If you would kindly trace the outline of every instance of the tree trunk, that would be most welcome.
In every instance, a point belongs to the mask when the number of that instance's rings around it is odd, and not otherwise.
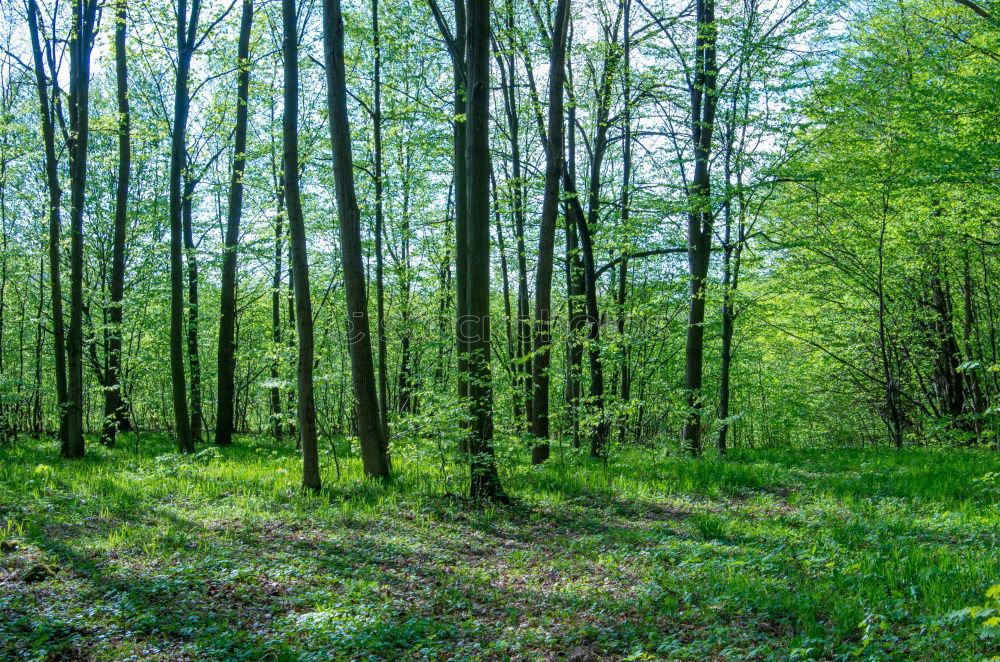
[[[182,205],[182,224],[185,254],[187,259],[188,297],[188,315],[186,333],[190,374],[190,433],[193,444],[202,442],[203,413],[199,340],[199,291],[198,287],[199,277],[196,249],[193,238],[193,224],[192,213],[193,197],[197,181],[184,176],[184,193]]]
[[[217,445],[224,446],[231,444],[234,424],[235,356],[236,349],[235,342],[237,252],[244,191],[243,182],[246,158],[249,80],[250,76],[249,45],[253,14],[252,0],[243,0],[237,55],[237,64],[239,68],[237,83],[237,109],[234,136],[234,156],[229,195],[227,225],[225,233],[220,297],[221,301],[217,373],[218,385],[217,389],[218,405],[215,440]]]
[[[67,448],[67,405],[68,395],[63,301],[61,285],[61,261],[60,257],[61,233],[60,211],[62,191],[59,181],[58,163],[55,148],[55,129],[53,123],[53,109],[49,99],[38,26],[40,18],[35,0],[27,0],[29,16],[29,30],[32,46],[36,85],[40,106],[40,113],[45,151],[45,166],[48,195],[48,209],[49,223],[48,244],[54,353],[55,357],[56,389],[61,447]]]
[[[283,214],[284,202],[283,183],[279,183],[277,190],[277,211],[275,220],[274,271],[272,277],[271,307],[272,329],[272,339],[275,356],[271,362],[270,373],[271,378],[270,399],[270,411],[272,419],[272,435],[276,441],[280,441],[283,435],[283,415],[281,395],[281,389],[279,384],[280,374],[280,351],[282,340],[281,311],[282,262]]]
[[[512,0],[505,0],[506,29],[511,42],[504,55],[497,57],[504,96],[510,146],[512,206],[517,263],[517,313],[514,376],[514,413],[518,429],[531,428],[532,422],[533,360],[531,356],[532,330],[527,274],[527,265],[524,235],[525,225],[524,183],[523,179],[516,80],[517,76],[516,63],[514,8]]]
[[[502,227],[502,223],[495,175],[491,169],[491,187],[493,194],[494,216],[502,278],[502,288],[504,308],[505,333],[508,367],[511,379],[511,387],[513,416],[515,429],[520,422],[520,392],[519,368],[514,341],[513,319],[510,295],[510,287],[506,249]]]
[[[83,401],[83,215],[86,197],[87,156],[89,132],[89,108],[90,62],[97,8],[96,0],[77,0],[72,7],[73,24],[69,35],[70,67],[70,92],[69,96],[70,132],[68,147],[70,159],[71,207],[70,222],[71,230],[71,271],[70,320],[67,344],[67,368],[68,388],[67,433],[62,452],[64,457],[79,458],[84,456]]]
[[[623,172],[621,202],[621,225],[623,233],[628,233],[631,176],[632,160],[630,63],[631,47],[631,23],[630,18],[631,0],[624,0],[623,15],[623,95],[624,99],[623,124]],[[628,289],[628,259],[624,256],[619,266],[617,299],[618,311],[617,331],[621,345],[619,397],[626,410],[622,417],[619,438],[623,444],[626,440],[628,428],[628,402],[630,398],[631,377],[630,366],[630,347],[625,338],[626,326],[626,300]]]
[[[309,283],[307,247],[299,184],[298,141],[298,38],[296,8],[296,0],[282,0],[284,73],[283,156],[285,195],[290,233],[291,270],[294,281],[295,316],[298,339],[297,383],[298,391],[298,427],[303,463],[303,488],[319,491],[321,485],[319,467],[313,381],[314,353],[313,322]]]
[[[372,0],[372,25],[374,57],[374,92],[372,119],[373,125],[374,157],[376,281],[377,311],[378,371],[378,395],[379,413],[383,436],[387,439],[389,435],[388,420],[388,379],[385,307],[383,238],[384,230],[383,156],[382,139],[381,74],[381,58],[380,35],[378,20],[379,10],[378,0]]]
[[[200,0],[192,0],[190,16],[187,11],[187,0],[178,0],[176,8],[176,31],[177,63],[172,134],[169,192],[171,301],[170,306],[170,355],[172,394],[176,435],[180,452],[194,452],[194,444],[188,412],[187,391],[184,363],[184,309],[185,305],[182,226],[184,173],[187,159],[186,146],[186,129],[190,104],[188,75],[195,44],[200,7]]]
[[[569,0],[558,0],[550,56],[550,78],[545,180],[539,232],[539,243],[536,273],[536,293],[535,312],[532,413],[532,430],[536,443],[532,450],[532,464],[540,464],[549,458],[549,389],[551,293],[555,229],[559,203],[560,179],[564,164],[564,146],[563,133],[564,121],[563,90],[565,78],[565,56],[569,9]]]
[[[582,209],[574,183],[564,170],[564,185],[569,202],[569,209],[576,222],[583,259],[583,269],[589,361],[591,370],[590,405],[596,412],[597,422],[591,434],[590,443],[590,457],[595,458],[603,458],[608,432],[608,425],[604,410],[604,394],[603,369],[599,346],[600,340],[599,332],[600,320],[596,296],[596,275],[593,253],[593,244],[589,228]]]
[[[402,330],[398,387],[398,408],[401,415],[415,413],[413,392],[415,371],[411,354],[411,346],[412,338],[410,300],[411,289],[410,274],[410,237],[411,157],[411,148],[406,145],[403,163],[403,191],[400,268],[401,286],[401,326]]]
[[[490,368],[490,332],[489,321],[490,287],[489,174],[490,170],[489,127],[490,0],[468,0],[468,28],[466,32],[466,66],[468,102],[466,127],[467,209],[467,243],[458,245],[467,258],[467,312],[470,323],[465,326],[466,335],[458,340],[465,340],[469,349],[469,390],[472,422],[469,440],[470,462],[470,495],[475,499],[508,501],[497,471],[492,443],[493,431],[492,394]]]
[[[583,268],[580,260],[575,215],[568,200],[563,202],[566,231],[566,263],[568,319],[566,397],[566,401],[570,414],[574,448],[580,448],[580,386],[582,374],[583,339],[586,317],[581,308],[581,299],[584,294],[582,279]],[[567,116],[567,156],[566,169],[568,177],[575,182],[576,176],[576,104],[572,83],[572,68],[567,65],[567,77],[570,93],[570,104]]]
[[[104,421],[101,442],[109,446],[114,446],[117,432],[127,428],[128,417],[122,396],[121,374],[122,327],[125,268],[125,242],[131,157],[131,119],[129,102],[126,46],[127,0],[116,0],[115,57],[117,93],[117,102],[119,117],[118,131],[119,153],[115,209],[112,265],[110,288],[110,331],[108,336],[106,382],[104,389],[105,402]]]
[[[348,317],[348,340],[351,357],[359,439],[365,474],[371,477],[388,478],[390,471],[387,441],[380,419],[373,366],[367,298],[361,243],[360,215],[355,192],[350,128],[347,107],[347,90],[345,77],[343,24],[340,0],[324,0],[324,50],[328,89],[328,102],[337,206],[339,220]]]
[[[690,301],[685,350],[685,388],[687,395],[687,409],[683,430],[683,443],[693,456],[701,453],[701,411],[703,406],[702,389],[705,308],[713,222],[711,194],[710,165],[712,138],[717,101],[716,88],[716,45],[717,29],[714,16],[714,0],[696,0],[696,26],[694,80],[690,87],[692,140],[694,159],[694,174],[688,190],[688,242]]]
[[[468,332],[463,330],[468,323],[467,268],[467,237],[468,193],[466,152],[467,132],[466,128],[467,90],[465,53],[467,26],[465,0],[454,0],[455,22],[455,32],[452,34],[434,0],[429,0],[439,28],[447,44],[452,61],[454,102],[453,139],[453,162],[455,197],[455,248],[456,320],[457,385],[459,398],[469,398],[468,373]],[[469,451],[467,440],[460,441],[460,451]]]
[[[44,312],[45,259],[43,255],[39,260],[39,268],[38,275],[39,279],[38,300],[38,306],[36,310],[36,344],[34,354],[34,363],[35,367],[34,376],[32,411],[32,433],[36,439],[41,437],[44,423],[41,402],[42,369],[41,360],[43,346],[44,330],[43,312]]]

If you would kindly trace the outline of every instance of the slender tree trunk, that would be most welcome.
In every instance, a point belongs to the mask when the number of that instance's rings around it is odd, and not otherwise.
[[[631,110],[631,23],[630,18],[631,0],[624,0],[623,15],[623,95],[624,99],[623,124],[623,172],[621,202],[621,225],[623,233],[627,233],[630,216],[630,193],[632,161]],[[617,299],[618,311],[617,331],[621,345],[619,396],[622,404],[626,407],[621,423],[619,439],[623,444],[626,440],[629,422],[627,406],[630,398],[631,377],[630,364],[630,347],[625,338],[626,326],[626,300],[628,289],[628,259],[624,256],[619,266]]]
[[[38,275],[39,279],[38,300],[38,306],[36,310],[36,328],[34,358],[34,376],[32,414],[32,432],[36,439],[41,437],[43,430],[43,415],[41,401],[42,368],[41,361],[44,338],[44,326],[43,317],[45,301],[44,293],[45,279],[45,260],[44,255],[39,258],[39,268]]]
[[[6,291],[8,276],[8,243],[6,195],[7,133],[3,137],[3,148],[0,154],[0,380],[3,380],[4,366],[4,341],[6,302]],[[7,403],[0,401],[0,442],[5,442],[9,432],[12,436],[16,433],[16,429],[12,430],[11,420],[16,413],[8,411]],[[23,302],[20,320],[23,339]]]
[[[378,0],[372,0],[372,25],[374,56],[374,94],[372,114],[374,149],[375,226],[376,278],[378,362],[378,393],[379,413],[383,436],[387,439],[389,435],[388,420],[388,379],[384,281],[384,264],[383,245],[384,223],[383,160],[382,135],[381,81],[381,54]]]
[[[976,325],[976,320],[969,252],[967,247],[963,253],[963,341],[965,353],[969,360],[973,360],[979,357],[979,352],[974,350],[972,340],[973,330]],[[972,427],[978,436],[983,432],[983,417],[987,409],[987,403],[980,385],[980,381],[976,370],[966,370],[964,374],[968,392],[967,400],[972,402]]]
[[[581,307],[581,301],[584,294],[584,288],[581,280],[583,269],[579,256],[579,249],[575,216],[569,204],[564,205],[566,244],[566,267],[568,318],[566,394],[566,403],[569,411],[573,448],[580,448],[580,419],[579,415],[583,349],[581,341],[584,336],[586,324],[586,317]]]
[[[692,455],[701,454],[701,413],[703,406],[702,388],[705,309],[713,223],[710,171],[711,150],[717,100],[716,89],[716,48],[717,28],[714,15],[714,0],[696,0],[696,31],[694,77],[690,88],[691,104],[692,142],[695,163],[692,180],[688,190],[688,242],[690,302],[685,352],[685,385],[688,409],[683,428],[683,443]]]
[[[188,315],[186,333],[190,374],[190,433],[193,444],[202,442],[203,412],[199,339],[199,275],[196,248],[193,237],[193,222],[192,215],[193,197],[197,181],[188,178],[186,173],[184,180],[184,193],[182,205],[182,227],[184,242],[184,250],[187,261],[188,295]]]
[[[298,391],[298,427],[303,463],[303,488],[319,491],[321,485],[319,467],[313,379],[314,355],[313,322],[309,282],[306,234],[300,196],[298,150],[298,38],[296,0],[282,0],[284,77],[283,153],[285,195],[290,233],[291,271],[294,279],[295,315],[298,343],[297,383]]]
[[[40,113],[45,151],[45,165],[48,194],[48,207],[49,225],[48,242],[54,354],[55,361],[56,389],[61,447],[67,448],[67,428],[68,394],[63,300],[61,284],[61,229],[60,210],[62,197],[55,146],[54,110],[49,98],[38,28],[40,18],[35,0],[27,0],[29,15],[29,30],[32,43],[36,85],[40,106]]]
[[[591,432],[590,445],[590,455],[594,458],[603,457],[609,429],[604,407],[604,389],[603,366],[600,350],[600,316],[596,295],[597,277],[593,249],[592,229],[599,225],[601,172],[608,143],[607,134],[613,78],[619,55],[613,42],[621,17],[620,13],[606,43],[600,86],[597,93],[597,111],[588,186],[588,210],[585,218],[580,204],[574,181],[568,177],[568,170],[564,169],[565,186],[571,212],[575,216],[583,262],[583,279],[588,332],[588,349],[591,377],[589,400],[597,420]]]
[[[293,357],[291,367],[295,369],[297,376],[297,366],[298,356],[297,347],[298,329],[296,319],[295,277],[292,240],[293,236],[290,228],[289,232],[288,261],[289,266],[287,292],[287,316],[289,328],[288,341],[289,354]],[[292,417],[293,402],[297,412],[297,397],[296,392],[298,379],[289,384],[287,396],[288,410],[288,423],[286,429],[288,435],[296,440],[296,449],[301,449],[301,439],[297,431],[297,413]],[[282,183],[282,191],[284,191],[284,183]]]
[[[569,8],[569,0],[558,0],[550,55],[550,81],[545,176],[542,208],[539,230],[539,242],[536,273],[536,291],[534,341],[532,430],[536,443],[532,450],[532,464],[540,464],[549,458],[549,390],[551,293],[555,229],[559,203],[560,179],[564,163],[564,150],[563,129],[565,120],[563,90],[565,78],[565,55]]]
[[[128,418],[122,396],[121,375],[122,331],[125,267],[125,244],[131,157],[131,118],[128,94],[128,81],[126,43],[127,15],[127,0],[116,0],[115,58],[117,91],[119,156],[115,208],[113,249],[110,290],[110,330],[108,335],[104,422],[101,441],[108,446],[114,446],[117,432],[128,428]]]
[[[69,43],[70,57],[70,137],[68,147],[70,159],[71,205],[70,223],[71,237],[71,274],[70,319],[67,347],[68,407],[67,416],[67,433],[62,452],[64,457],[79,458],[84,456],[83,401],[83,215],[86,196],[87,157],[89,133],[89,107],[90,63],[97,9],[96,0],[75,0],[72,10],[73,24],[70,31]]]
[[[467,132],[466,127],[467,94],[466,79],[466,41],[467,25],[465,0],[454,0],[455,30],[452,34],[434,0],[429,0],[441,33],[447,43],[452,62],[454,102],[453,139],[453,162],[455,197],[455,258],[457,383],[459,398],[469,398],[468,373],[468,332],[465,328],[469,321],[467,307],[467,237],[468,193],[466,151]],[[467,441],[464,437],[459,449],[466,453],[469,449]]]
[[[936,318],[933,324],[936,350],[935,375],[940,401],[939,405],[942,412],[950,418],[949,424],[953,427],[961,427],[960,419],[965,409],[965,395],[962,375],[958,368],[960,364],[960,352],[952,321],[953,314],[951,301],[950,288],[942,283],[939,267],[935,266],[931,276],[931,300]]]
[[[592,237],[576,191],[574,182],[564,172],[564,185],[569,202],[569,208],[576,221],[583,261],[583,274],[586,314],[588,349],[591,377],[589,400],[597,418],[590,440],[590,457],[595,458],[603,458],[608,434],[608,425],[604,410],[604,392],[603,367],[599,349],[600,337],[599,331],[600,319],[596,295],[596,272],[594,264]]]
[[[411,228],[410,224],[411,172],[411,148],[407,145],[402,166],[403,191],[400,268],[401,286],[401,324],[402,334],[400,346],[400,364],[398,388],[398,407],[400,414],[415,414],[413,393],[414,379],[414,369],[411,348],[412,337],[410,299],[411,290],[410,273],[410,238]]]
[[[282,340],[281,309],[282,291],[282,253],[284,193],[284,186],[281,182],[277,188],[277,209],[275,221],[274,264],[274,271],[272,277],[271,307],[272,327],[272,339],[274,350],[276,355],[271,362],[270,373],[272,385],[270,389],[270,405],[272,421],[272,435],[276,441],[280,441],[283,435],[283,415],[280,384],[280,351]]]
[[[187,9],[187,0],[178,0],[176,8],[176,35],[177,59],[171,153],[169,205],[171,239],[170,244],[170,264],[171,282],[170,357],[173,409],[178,447],[181,452],[194,452],[194,445],[188,408],[184,361],[184,309],[183,218],[185,170],[187,165],[186,138],[187,122],[190,104],[188,80],[192,55],[194,50],[201,4],[200,0],[192,0],[190,16]]]
[[[470,460],[470,493],[473,498],[500,501],[508,500],[499,479],[492,442],[493,430],[492,393],[490,367],[490,263],[489,174],[490,170],[489,123],[490,0],[468,0],[468,28],[466,32],[466,66],[468,99],[466,156],[467,178],[467,244],[458,246],[467,254],[467,308],[470,324],[466,325],[469,354],[469,389],[472,423],[469,440]]]
[[[520,430],[525,426],[530,430],[532,424],[533,360],[531,355],[532,329],[527,273],[527,263],[525,243],[525,209],[519,122],[516,81],[517,77],[515,40],[516,36],[513,0],[505,0],[506,27],[510,45],[502,56],[497,56],[504,98],[510,146],[512,209],[516,250],[517,276],[517,313],[515,359],[514,415]]]
[[[723,183],[724,191],[723,213],[724,218],[723,256],[721,359],[719,397],[719,411],[720,427],[717,442],[717,449],[720,455],[727,454],[727,439],[729,427],[730,389],[730,381],[732,357],[732,343],[736,315],[732,301],[738,282],[739,255],[743,244],[743,229],[742,178],[738,179],[737,192],[741,202],[738,212],[739,220],[738,236],[734,243],[732,235],[732,169],[736,124],[736,106],[738,97],[734,95],[732,106],[727,114],[725,125],[725,146]],[[737,78],[737,94],[740,80]]]
[[[519,369],[514,341],[513,319],[510,292],[510,284],[506,246],[504,239],[497,188],[497,183],[493,172],[491,169],[491,186],[493,193],[494,215],[502,278],[502,287],[505,318],[505,335],[508,364],[511,380],[511,390],[513,405],[513,415],[515,427],[520,423],[520,390]]]
[[[365,474],[372,477],[387,478],[390,472],[388,445],[380,419],[373,367],[366,287],[360,235],[360,215],[355,192],[350,129],[347,108],[347,90],[345,76],[343,23],[340,0],[324,0],[324,49],[327,78],[331,138],[333,146],[333,164],[343,261],[345,289],[349,319],[348,330],[359,439]]]
[[[884,289],[884,251],[886,232],[886,217],[887,209],[883,209],[882,222],[877,246],[878,260],[877,285],[879,342],[888,416],[887,425],[891,441],[897,450],[901,449],[902,443],[902,433],[897,395],[897,388],[890,353],[886,320],[887,312]]]
[[[584,289],[582,281],[583,266],[580,259],[575,213],[569,201],[564,201],[563,205],[566,230],[566,265],[568,318],[566,400],[570,413],[574,448],[580,448],[580,388],[582,373],[583,348],[581,343],[586,325],[586,318],[581,306]],[[567,156],[566,169],[568,177],[575,182],[576,178],[576,105],[572,82],[572,68],[567,65],[567,79],[569,83],[570,101],[567,117]]]
[[[217,373],[218,385],[217,389],[218,403],[215,442],[222,447],[231,444],[234,424],[235,356],[236,349],[235,341],[237,253],[244,192],[243,180],[245,167],[248,118],[248,98],[250,73],[249,46],[253,14],[252,0],[243,0],[241,21],[237,53],[239,72],[237,82],[237,110],[234,137],[234,156],[229,195],[227,225],[225,233],[220,297],[221,301]]]

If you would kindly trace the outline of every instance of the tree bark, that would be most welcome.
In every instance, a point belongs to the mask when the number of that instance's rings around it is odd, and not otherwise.
[[[170,355],[172,395],[176,436],[180,452],[194,452],[194,444],[188,412],[187,391],[184,362],[184,342],[185,332],[184,315],[185,299],[184,292],[183,235],[184,172],[186,168],[186,130],[190,104],[188,80],[192,55],[194,50],[201,4],[201,0],[192,0],[190,15],[187,10],[187,0],[178,0],[176,8],[176,30],[177,64],[174,100],[169,191],[171,300],[170,305]]]
[[[308,269],[307,246],[299,183],[298,140],[298,38],[296,0],[282,0],[284,76],[283,149],[284,184],[290,234],[291,269],[294,282],[295,320],[298,339],[297,385],[298,389],[298,429],[303,462],[303,488],[318,491],[321,487],[313,380],[314,352],[313,322]]]
[[[467,244],[458,246],[467,254],[467,310],[469,321],[464,330],[468,348],[469,384],[472,423],[469,440],[470,462],[470,494],[473,498],[503,502],[508,500],[499,479],[492,442],[493,430],[492,393],[490,367],[490,269],[489,174],[490,170],[489,123],[490,0],[468,0],[468,24],[465,47],[468,102],[466,127],[467,211]]]
[[[378,21],[379,13],[378,0],[372,0],[372,25],[374,57],[374,93],[372,119],[373,127],[375,208],[376,293],[377,301],[378,382],[378,395],[379,413],[383,436],[387,439],[389,435],[388,420],[388,379],[384,281],[384,257],[383,253],[384,213],[381,83],[381,52],[380,33]]]
[[[48,218],[49,222],[48,247],[56,385],[57,404],[59,411],[59,426],[61,449],[68,449],[67,427],[68,395],[63,298],[61,284],[61,229],[60,212],[62,191],[59,180],[58,163],[55,148],[55,133],[52,104],[49,97],[38,27],[40,19],[36,0],[27,0],[29,31],[32,45],[36,87],[40,105],[40,114],[45,153],[45,166],[48,195]]]
[[[447,46],[452,60],[454,101],[453,140],[453,162],[455,197],[455,259],[457,386],[459,398],[469,398],[468,373],[468,345],[466,341],[468,334],[462,331],[468,320],[467,271],[467,235],[468,193],[466,151],[467,132],[466,127],[467,96],[466,91],[466,41],[467,23],[465,0],[454,0],[455,30],[453,35],[435,1],[429,0],[436,21]],[[460,442],[460,451],[468,451],[467,439]]]
[[[560,179],[564,164],[564,107],[565,57],[569,10],[569,0],[558,0],[550,54],[550,81],[545,176],[542,209],[539,227],[539,242],[536,273],[536,294],[535,311],[532,414],[532,432],[537,441],[532,450],[532,464],[540,464],[549,458],[549,390],[551,293],[555,229],[559,203]]]
[[[705,312],[708,274],[714,218],[711,197],[710,162],[717,96],[716,91],[716,45],[717,29],[714,13],[714,0],[696,0],[695,73],[690,87],[692,142],[695,163],[693,176],[688,192],[688,243],[690,299],[685,351],[685,387],[687,395],[687,408],[682,437],[686,449],[693,455],[701,454],[701,413],[703,406],[702,388]]]
[[[253,14],[252,0],[243,0],[241,21],[237,52],[237,65],[239,69],[237,84],[237,104],[234,137],[234,157],[230,185],[226,233],[225,233],[220,297],[221,301],[217,373],[218,385],[217,389],[218,405],[215,440],[217,445],[226,446],[231,444],[234,427],[235,354],[236,350],[235,341],[237,253],[244,192],[243,179],[245,170],[248,117],[248,99],[250,74],[249,45]]]
[[[525,209],[517,93],[515,82],[517,77],[516,64],[514,9],[512,0],[505,0],[506,28],[511,42],[504,55],[497,57],[504,97],[510,147],[512,203],[517,267],[517,320],[516,324],[514,414],[520,430],[525,426],[530,430],[532,422],[533,360],[531,355],[532,333],[525,241]]]
[[[73,24],[69,35],[70,65],[70,92],[69,96],[70,130],[68,149],[70,157],[71,207],[70,221],[71,243],[71,270],[70,319],[67,347],[68,408],[67,415],[67,434],[62,451],[64,458],[79,458],[84,456],[83,414],[83,215],[86,198],[87,157],[89,133],[89,108],[90,64],[97,10],[96,0],[77,0],[72,7]]]
[[[356,405],[357,428],[365,474],[370,477],[387,478],[391,472],[387,440],[380,420],[371,349],[370,329],[360,230],[360,214],[355,193],[344,59],[344,30],[340,0],[324,0],[324,50],[328,90],[328,102],[337,206],[339,220],[348,317],[348,339],[352,365],[352,375]]]
[[[270,399],[270,411],[272,419],[272,435],[276,441],[280,441],[283,435],[283,415],[281,395],[281,388],[279,384],[280,374],[280,352],[282,340],[281,306],[282,296],[282,264],[283,214],[284,202],[283,183],[279,183],[277,187],[277,209],[275,221],[274,250],[274,271],[272,277],[271,305],[272,339],[275,356],[271,362],[270,373],[271,378]]]
[[[121,372],[122,330],[125,266],[125,243],[131,158],[131,118],[128,94],[128,79],[126,45],[127,13],[127,0],[116,0],[115,57],[116,81],[117,90],[119,155],[115,207],[113,249],[110,289],[110,330],[108,340],[104,421],[101,442],[109,446],[115,446],[117,431],[128,429],[128,419],[122,395]]]
[[[199,274],[197,256],[193,236],[193,224],[192,213],[193,197],[197,181],[184,175],[184,190],[182,206],[182,226],[185,255],[187,259],[188,299],[188,313],[186,333],[190,374],[190,432],[192,444],[202,442],[203,414],[199,341]]]
[[[583,212],[574,183],[564,170],[564,186],[569,202],[568,208],[576,223],[583,260],[583,274],[589,359],[591,374],[589,404],[596,412],[597,422],[590,436],[590,456],[595,459],[604,457],[605,447],[608,434],[608,425],[604,410],[604,394],[603,367],[599,349],[600,337],[599,331],[600,319],[596,296],[596,280],[593,253],[593,243],[588,224]]]
[[[621,225],[623,234],[629,232],[628,224],[630,217],[630,194],[632,161],[631,108],[631,0],[624,0],[623,13],[623,94],[624,101],[623,121],[623,171],[621,201]],[[626,408],[620,424],[619,440],[624,443],[627,436],[629,419],[627,406],[630,398],[631,381],[630,360],[630,344],[625,340],[626,324],[626,301],[628,290],[628,259],[624,256],[619,266],[617,299],[618,311],[617,330],[621,346],[619,392],[620,401]]]

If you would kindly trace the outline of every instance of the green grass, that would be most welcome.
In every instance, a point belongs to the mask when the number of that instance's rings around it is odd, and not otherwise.
[[[507,508],[481,507],[461,499],[459,468],[441,469],[434,458],[396,456],[399,473],[391,485],[366,483],[341,442],[338,480],[330,450],[323,459],[327,487],[318,496],[299,491],[298,457],[266,440],[243,439],[233,448],[179,458],[167,440],[145,436],[138,455],[129,440],[113,451],[92,444],[84,461],[61,461],[52,444],[24,440],[0,451],[0,659],[199,660],[455,659],[902,660],[979,660],[997,652],[971,622],[950,622],[947,613],[980,602],[987,587],[1000,581],[1000,481],[980,478],[1000,469],[997,457],[987,452],[915,450],[737,451],[727,461],[709,457],[697,461],[652,451],[617,451],[607,467],[566,451],[542,468],[505,462],[502,475],[517,504]],[[40,581],[24,581],[38,567],[58,570]]]

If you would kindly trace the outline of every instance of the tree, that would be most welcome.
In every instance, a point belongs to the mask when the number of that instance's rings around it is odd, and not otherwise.
[[[550,56],[548,125],[547,131],[545,180],[539,234],[539,243],[536,273],[536,290],[533,377],[534,390],[532,401],[532,432],[538,440],[532,451],[532,464],[539,464],[549,458],[549,411],[549,386],[551,293],[555,231],[559,202],[560,180],[564,166],[564,151],[563,128],[564,124],[563,91],[565,76],[565,58],[569,13],[569,0],[558,0]]]
[[[298,427],[303,463],[303,488],[318,491],[321,486],[318,455],[316,417],[313,377],[314,351],[313,323],[306,235],[299,186],[298,125],[298,36],[296,0],[282,0],[284,77],[283,146],[283,180],[290,235],[291,268],[294,281],[295,320],[298,339],[297,384],[298,394]]]
[[[55,357],[55,377],[61,447],[64,455],[69,453],[68,428],[68,392],[63,304],[61,281],[61,227],[60,214],[62,191],[59,180],[58,164],[55,147],[54,102],[49,96],[39,32],[40,17],[36,0],[27,0],[29,32],[31,39],[36,86],[40,107],[40,116],[45,152],[45,167],[48,196],[48,251],[50,278],[53,345]],[[52,81],[57,79],[56,72],[52,71]],[[46,51],[51,53],[50,46],[46,43]]]
[[[97,0],[76,0],[72,7],[72,24],[69,37],[70,65],[70,82],[69,99],[70,131],[66,146],[70,156],[71,210],[70,216],[71,250],[70,263],[71,267],[70,322],[67,342],[68,404],[66,437],[62,451],[63,457],[79,458],[84,456],[83,403],[84,392],[83,373],[83,220],[86,197],[87,165],[90,115],[90,62],[97,17]]]
[[[237,56],[238,67],[236,120],[234,132],[234,154],[229,196],[229,206],[224,246],[220,300],[221,304],[218,356],[218,409],[215,442],[222,447],[231,444],[234,425],[235,353],[236,289],[237,254],[244,193],[244,174],[246,163],[246,153],[250,72],[249,46],[253,15],[252,0],[243,0]]]
[[[372,113],[374,161],[375,215],[375,242],[376,264],[378,363],[378,395],[379,413],[383,436],[388,440],[388,367],[385,310],[383,239],[384,235],[384,196],[383,173],[382,120],[382,58],[379,23],[379,9],[378,0],[371,1],[374,60],[373,103]]]
[[[355,192],[350,129],[347,108],[347,88],[345,80],[343,22],[339,0],[324,0],[324,51],[327,76],[328,100],[336,192],[348,317],[348,340],[351,358],[353,387],[356,403],[357,427],[365,473],[370,477],[387,478],[390,472],[388,445],[380,418],[374,378],[367,296],[361,247],[360,213]]]
[[[117,0],[115,18],[115,63],[118,116],[118,170],[116,190],[114,220],[113,259],[110,288],[110,330],[108,342],[108,368],[106,372],[104,422],[101,439],[106,445],[114,446],[117,432],[130,427],[122,393],[121,361],[125,271],[125,247],[128,218],[128,197],[131,166],[131,113],[128,95],[128,75],[126,46],[127,14],[127,0]]]
[[[467,310],[469,324],[464,325],[468,349],[469,373],[469,389],[472,422],[469,441],[471,482],[470,493],[473,498],[500,501],[508,499],[499,480],[492,443],[493,429],[492,395],[490,366],[490,335],[489,316],[490,284],[489,105],[490,0],[468,0],[468,24],[465,47],[468,100],[466,124],[467,214],[467,243],[457,247],[465,253],[467,264]]]
[[[455,260],[457,388],[459,397],[469,397],[468,378],[469,374],[467,333],[463,331],[470,314],[467,308],[469,299],[467,291],[468,282],[467,263],[468,223],[467,217],[469,208],[467,197],[469,189],[467,178],[467,114],[468,90],[466,54],[468,33],[466,0],[454,0],[454,34],[435,0],[428,0],[438,27],[446,43],[452,64],[454,118],[452,124],[453,165],[455,200]]]
[[[194,443],[188,411],[187,390],[184,365],[185,328],[184,323],[184,275],[182,233],[183,193],[184,173],[187,163],[186,131],[190,104],[188,79],[192,57],[197,44],[197,30],[202,0],[192,0],[189,14],[186,0],[179,0],[175,9],[177,51],[171,149],[169,191],[171,300],[170,309],[170,355],[172,394],[175,428],[179,451],[186,453],[194,452]]]
[[[702,389],[705,315],[708,269],[710,260],[714,215],[711,193],[711,170],[712,140],[717,102],[716,87],[717,68],[716,61],[717,29],[714,0],[696,0],[696,30],[693,74],[688,84],[690,99],[691,142],[694,158],[693,175],[687,190],[688,204],[688,252],[690,287],[690,299],[685,354],[685,383],[688,410],[683,427],[683,439],[688,451],[693,455],[701,454],[701,412],[703,405]]]

